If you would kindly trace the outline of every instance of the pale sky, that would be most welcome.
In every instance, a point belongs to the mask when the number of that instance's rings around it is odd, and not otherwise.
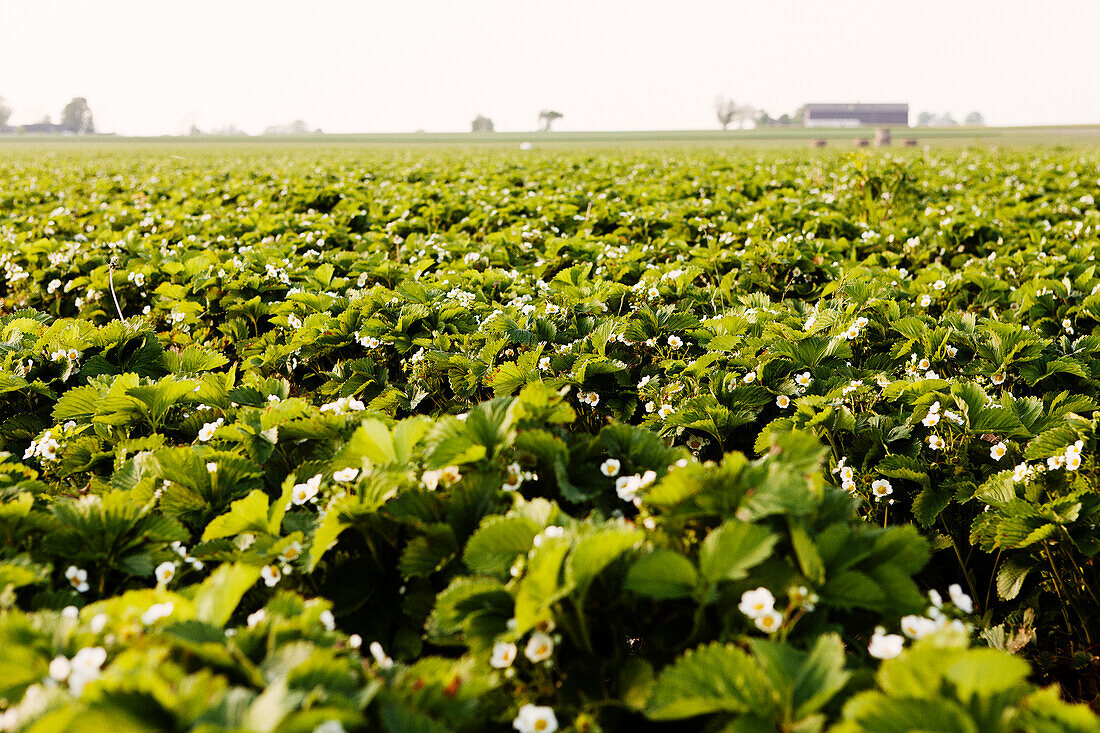
[[[50,113],[57,122],[63,105],[74,96],[87,97],[99,130],[128,134],[179,134],[193,123],[205,129],[234,124],[250,133],[300,118],[329,132],[465,131],[478,112],[492,118],[498,130],[534,130],[539,110],[549,107],[564,113],[557,130],[714,129],[714,97],[721,94],[779,115],[807,102],[909,102],[911,124],[919,111],[950,112],[959,120],[975,109],[995,125],[1100,123],[1100,0],[924,0],[912,4],[881,0],[706,0],[650,1],[406,0],[215,0],[0,0],[0,94],[15,111],[13,123],[35,122]]]

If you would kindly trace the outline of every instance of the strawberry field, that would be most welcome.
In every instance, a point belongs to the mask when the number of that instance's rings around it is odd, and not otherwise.
[[[1100,407],[1100,154],[1075,150],[935,152],[863,156],[793,152],[380,151],[310,147],[7,148],[0,178],[0,731],[591,731],[1097,731],[1100,690],[1100,472],[1096,433]]]

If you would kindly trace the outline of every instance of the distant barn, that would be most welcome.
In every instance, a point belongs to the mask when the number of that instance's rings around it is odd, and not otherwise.
[[[908,104],[806,104],[804,111],[804,125],[808,127],[849,127],[872,126],[908,126]]]

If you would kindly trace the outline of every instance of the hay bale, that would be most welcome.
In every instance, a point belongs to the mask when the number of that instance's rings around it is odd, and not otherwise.
[[[853,142],[856,147],[869,147],[869,140],[865,138],[856,138]]]
[[[813,139],[811,142],[812,147],[817,148],[824,148],[828,144],[826,139],[817,138],[819,139]]]
[[[879,128],[875,130],[874,143],[875,147],[880,147],[889,146],[891,143],[891,132],[889,128]]]

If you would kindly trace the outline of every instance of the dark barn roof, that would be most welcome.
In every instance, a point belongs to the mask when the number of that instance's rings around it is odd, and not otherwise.
[[[815,124],[830,125],[908,125],[908,104],[806,104],[804,121],[809,125]]]

